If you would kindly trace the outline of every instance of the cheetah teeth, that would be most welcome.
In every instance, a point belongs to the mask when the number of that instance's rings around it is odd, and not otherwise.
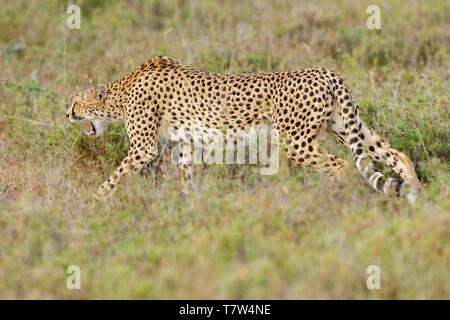
[[[96,132],[94,125],[90,122],[91,128],[89,132],[86,130],[83,131],[86,136],[90,136],[95,134]]]

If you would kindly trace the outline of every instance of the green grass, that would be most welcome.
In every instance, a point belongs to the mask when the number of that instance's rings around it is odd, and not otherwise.
[[[101,1],[79,1],[82,12],[81,30],[64,30],[66,1],[33,1],[28,4],[9,0],[0,7],[0,230],[0,298],[156,298],[274,298],[442,299],[450,297],[450,272],[449,89],[448,3],[444,1],[381,1],[382,30],[366,29],[366,9],[370,2],[331,2],[266,1],[254,3],[242,1],[135,1],[131,5]],[[373,192],[353,167],[340,189],[318,171],[295,166],[289,168],[283,155],[279,174],[261,177],[256,166],[214,166],[197,168],[195,178],[197,189],[182,200],[174,167],[163,164],[163,174],[130,177],[122,184],[115,199],[107,203],[92,202],[92,194],[124,158],[128,145],[124,124],[114,124],[99,138],[84,137],[81,126],[68,123],[63,112],[71,94],[97,83],[115,80],[155,55],[166,54],[197,68],[219,72],[256,72],[279,71],[321,65],[334,69],[346,79],[360,107],[362,117],[396,148],[411,157],[425,186],[425,196],[414,205]],[[81,266],[82,290],[67,290],[65,269],[72,264]],[[381,290],[366,289],[366,268],[374,263],[382,268]],[[322,139],[330,151],[349,160],[349,153],[329,138]]]

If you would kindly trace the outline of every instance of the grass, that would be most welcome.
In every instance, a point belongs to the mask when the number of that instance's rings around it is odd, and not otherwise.
[[[131,3],[102,1],[78,1],[82,13],[80,30],[65,31],[66,1],[8,1],[0,6],[0,251],[0,298],[42,299],[103,298],[203,298],[300,299],[304,298],[401,299],[450,298],[449,82],[448,1],[380,1],[382,30],[366,29],[366,9],[370,2],[329,2],[268,1],[135,1]],[[179,197],[174,167],[163,165],[163,175],[129,177],[121,186],[116,198],[108,203],[94,203],[90,196],[125,156],[128,144],[123,124],[112,125],[102,137],[90,139],[82,135],[80,126],[69,124],[64,117],[65,106],[71,94],[96,83],[115,80],[155,55],[166,54],[197,68],[219,72],[254,72],[277,71],[320,65],[334,69],[347,80],[360,106],[362,117],[396,148],[412,157],[427,194],[414,205],[372,192],[353,167],[340,190],[321,173],[300,167],[289,168],[283,156],[279,174],[261,177],[256,166],[214,166],[198,168],[195,179],[199,189],[183,200]],[[82,290],[67,290],[65,269],[72,264],[81,266]],[[382,270],[381,290],[366,289],[367,266],[377,264]],[[349,153],[327,137],[323,143],[334,153],[350,160]]]

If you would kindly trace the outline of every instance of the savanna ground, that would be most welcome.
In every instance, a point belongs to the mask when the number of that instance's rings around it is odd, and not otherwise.
[[[67,1],[0,1],[0,298],[288,298],[355,298],[359,299],[414,298],[450,298],[449,67],[449,29],[450,9],[448,1],[376,1],[381,9],[381,30],[369,30],[366,25],[368,1],[128,1],[76,1],[81,8],[81,30],[65,29]],[[327,177],[316,171],[288,165],[283,155],[278,175],[262,176],[256,166],[214,166],[198,168],[195,178],[199,188],[183,200],[178,194],[178,181],[173,166],[163,166],[163,175],[135,176],[123,183],[115,199],[108,203],[95,203],[90,196],[125,156],[128,144],[123,123],[111,126],[101,138],[88,138],[82,134],[83,125],[70,125],[63,114],[70,95],[93,84],[118,79],[155,55],[169,55],[193,67],[218,72],[257,72],[290,70],[320,65],[334,69],[348,82],[360,107],[362,117],[394,146],[412,158],[427,194],[414,205],[373,192],[353,167],[341,189],[334,190]],[[66,289],[67,266],[81,266],[82,290]],[[381,290],[367,290],[367,266],[378,265],[382,270]],[[351,154],[328,137],[322,138],[329,150],[349,160]]]

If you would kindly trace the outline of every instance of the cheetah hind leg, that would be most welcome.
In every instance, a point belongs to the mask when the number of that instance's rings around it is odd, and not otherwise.
[[[309,142],[306,140],[291,143],[288,148],[288,159],[292,160],[298,163],[315,168],[321,169],[328,173],[329,177],[337,181],[341,181],[343,174],[343,169],[347,167],[348,162],[333,155],[321,152],[319,144],[314,138]]]
[[[180,146],[178,163],[176,164],[178,177],[180,184],[180,188],[179,192],[181,197],[184,198],[190,193],[191,189],[197,190],[194,182],[193,169],[193,157],[194,155],[191,149],[192,144],[188,143],[189,144],[183,144]]]

